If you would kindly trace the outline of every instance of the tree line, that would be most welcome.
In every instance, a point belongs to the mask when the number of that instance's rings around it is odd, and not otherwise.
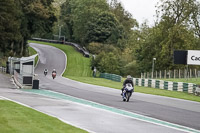
[[[124,76],[130,74],[134,76],[139,76],[141,72],[150,72],[152,68],[152,59],[156,57],[155,70],[171,69],[184,68],[184,65],[173,65],[173,50],[200,50],[200,4],[198,0],[160,0],[156,8],[156,14],[157,18],[153,26],[149,26],[148,21],[144,21],[141,25],[136,21],[129,12],[125,10],[122,4],[117,0],[61,0],[63,1],[55,0],[54,4],[52,0],[4,0],[0,2],[0,37],[1,41],[0,46],[0,51],[5,55],[22,55],[26,54],[27,48],[27,40],[32,37],[51,38],[52,40],[53,35],[58,35],[61,27],[61,35],[65,37],[67,41],[76,42],[87,48],[96,57],[92,60],[91,65],[96,67],[98,71],[117,74]]]
[[[67,0],[61,7],[61,11],[59,19],[59,23],[63,25],[63,33],[69,41],[77,42],[88,48],[92,54],[96,55],[92,63],[101,72],[115,73],[116,74],[125,75],[130,74],[135,76],[139,76],[141,72],[150,72],[152,69],[152,59],[156,58],[155,70],[171,69],[184,68],[184,65],[173,65],[173,50],[200,50],[200,3],[196,0],[162,0],[157,4],[156,11],[157,20],[153,26],[149,26],[147,21],[139,25],[136,19],[134,19],[130,13],[125,10],[121,3],[117,0],[113,0],[109,3],[105,0]]]
[[[0,55],[1,57],[6,56],[24,56],[28,54],[27,41],[29,39],[36,34],[42,36],[47,33],[52,31],[52,29],[53,25],[56,20],[56,17],[54,13],[55,10],[52,5],[53,0],[1,0],[0,3]]]

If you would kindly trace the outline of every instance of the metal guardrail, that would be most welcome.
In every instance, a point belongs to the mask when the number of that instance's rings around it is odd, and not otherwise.
[[[6,67],[1,66],[0,68],[0,72],[5,73],[6,73]]]
[[[163,89],[173,91],[178,91],[190,93],[195,93],[199,95],[200,95],[200,90],[199,86],[193,83],[176,82],[168,81],[161,80],[151,79],[147,79],[133,78],[134,84],[137,86],[141,86],[153,88]]]
[[[114,74],[104,73],[100,73],[100,78],[103,78],[111,80],[118,82],[121,82],[121,76]]]
[[[76,48],[79,52],[83,54],[83,56],[90,58],[88,57],[90,57],[90,53],[86,50],[86,48],[81,46],[81,45],[71,42],[64,41],[54,40],[45,39],[39,38],[33,38],[30,40],[39,41],[52,43],[56,43],[70,45]]]

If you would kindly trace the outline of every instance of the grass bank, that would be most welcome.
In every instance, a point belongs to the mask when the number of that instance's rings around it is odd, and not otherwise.
[[[62,50],[66,53],[67,57],[67,68],[64,73],[63,76],[74,80],[86,83],[91,84],[108,87],[117,89],[121,89],[122,87],[122,82],[115,82],[110,80],[99,78],[94,78],[90,75],[92,75],[92,72],[90,68],[90,60],[92,59],[86,58],[84,57],[71,46],[67,45],[57,44],[48,43],[35,41],[29,41],[32,42],[39,43],[41,44],[50,45],[58,48]],[[196,101],[200,102],[200,97],[196,96],[195,95],[182,92],[178,92],[165,90],[158,89],[145,87],[140,87],[136,86],[135,89],[136,93],[137,92],[149,94],[165,96],[176,98],[184,99],[189,100]]]
[[[0,100],[0,133],[86,133],[86,131],[76,128],[65,123],[55,118],[39,112],[34,110],[15,103],[10,101],[4,100]]]
[[[90,64],[91,58],[87,58],[83,57],[83,55],[75,50],[75,48],[69,45],[56,44],[43,42],[33,41],[28,41],[33,43],[37,43],[53,46],[62,50],[67,56],[67,68],[64,73],[63,76],[66,77],[72,77],[70,76],[79,77],[90,77],[92,76],[92,72],[90,68]]]
[[[32,48],[33,47],[28,47],[29,52],[29,56],[37,54],[37,51]],[[35,60],[35,64],[33,65],[36,65],[38,61],[38,56],[36,56]]]

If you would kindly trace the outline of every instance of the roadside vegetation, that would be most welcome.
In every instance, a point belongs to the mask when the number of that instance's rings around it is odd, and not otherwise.
[[[28,47],[29,52],[29,56],[37,54],[37,51],[32,48],[33,47]],[[34,63],[35,67],[38,61],[38,54],[35,59],[35,65]]]
[[[53,46],[60,49],[64,51],[67,56],[67,68],[64,73],[63,76],[68,78],[74,80],[90,84],[92,84],[107,87],[118,89],[121,89],[123,81],[126,78],[123,78],[121,82],[117,82],[101,78],[96,78],[92,77],[92,71],[90,67],[90,63],[91,59],[90,58],[86,58],[80,53],[75,50],[75,48],[69,45],[57,44],[48,43],[44,42],[34,41],[29,41],[29,43],[33,42],[36,43],[48,45]],[[157,95],[170,97],[184,99],[189,100],[196,101],[200,102],[200,97],[192,94],[190,94],[183,92],[179,92],[164,90],[146,87],[143,87],[135,86],[135,92]]]
[[[56,118],[52,117],[29,108],[15,103],[10,101],[4,100],[0,100],[0,132],[3,133],[86,133],[86,131],[76,128],[61,121]]]

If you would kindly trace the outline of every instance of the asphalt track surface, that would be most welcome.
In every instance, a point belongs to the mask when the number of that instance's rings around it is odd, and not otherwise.
[[[13,93],[14,99],[13,98],[10,93],[4,90],[1,94],[6,97],[20,102],[24,104],[29,105],[34,108],[38,110],[49,114],[53,114],[60,118],[64,119],[67,122],[92,132],[126,132],[157,133],[164,132],[169,133],[173,132],[174,133],[183,132],[187,130],[177,130],[171,127],[167,127],[166,125],[152,124],[151,121],[146,121],[140,120],[127,116],[126,117],[119,113],[113,112],[117,110],[127,111],[131,113],[139,114],[145,117],[155,118],[163,121],[172,123],[195,129],[200,131],[200,104],[197,102],[193,102],[185,100],[170,98],[138,93],[134,93],[131,98],[129,102],[122,102],[120,95],[120,90],[86,84],[67,79],[60,76],[65,68],[66,61],[66,57],[63,52],[55,48],[49,46],[37,44],[32,44],[30,45],[38,51],[40,60],[36,68],[35,72],[39,75],[40,83],[40,88],[45,90],[49,90],[57,92],[78,98],[83,99],[97,103],[105,106],[115,108],[110,110],[103,109],[106,107],[98,108],[97,106],[89,107],[87,104],[85,105],[79,103],[75,104],[72,104],[73,100],[72,101],[68,101],[61,99],[56,101],[55,98],[48,98],[44,96],[40,96],[33,94],[32,95],[26,92],[20,92],[20,97],[24,96],[24,99],[30,99],[28,100],[23,100],[16,97],[17,93]],[[48,68],[50,72],[55,68],[58,73],[57,77],[53,80],[49,73],[46,78],[43,74],[43,69]],[[54,105],[48,106],[46,105],[51,103]],[[35,95],[31,98],[30,96]],[[36,103],[33,102],[35,99]],[[39,104],[36,106],[35,104]]]
[[[40,88],[54,91],[62,93],[91,101],[116,108],[125,110],[147,116],[155,118],[169,122],[200,130],[200,104],[196,102],[192,102],[190,101],[171,98],[150,95],[146,94],[134,93],[128,103],[122,101],[119,90],[114,90],[109,88],[90,85],[85,84],[74,81],[61,77],[62,72],[65,68],[65,60],[66,62],[65,56],[60,50],[56,50],[56,48],[51,47],[43,45],[35,44],[30,45],[38,51],[40,57],[40,61],[36,69],[36,73],[40,74],[40,82],[41,80]],[[58,73],[58,77],[54,80],[52,80],[50,74],[46,77],[43,76],[43,72],[44,68],[48,68],[49,70],[56,69]]]

